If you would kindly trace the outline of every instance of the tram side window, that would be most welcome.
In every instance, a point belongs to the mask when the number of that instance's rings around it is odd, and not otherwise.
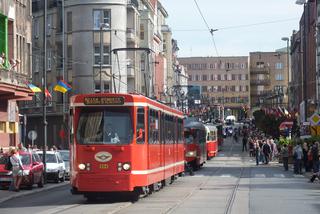
[[[137,137],[139,134],[140,129],[144,130],[143,131],[142,138],[137,139],[137,143],[139,144],[143,144],[145,140],[145,127],[144,120],[145,116],[144,112],[144,108],[138,108],[137,111]]]
[[[179,137],[178,138],[179,142],[177,143],[183,143],[183,133],[184,135],[183,128],[183,120],[182,119],[178,119],[178,128],[179,126],[178,131]]]
[[[158,112],[153,110],[149,110],[149,144],[158,144],[159,142],[159,138],[158,140],[159,134],[158,135],[159,130],[159,127]]]

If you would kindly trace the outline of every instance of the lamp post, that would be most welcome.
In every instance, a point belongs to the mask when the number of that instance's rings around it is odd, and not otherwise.
[[[103,93],[104,91],[104,87],[102,79],[102,72],[103,60],[104,62],[103,57],[104,59],[103,55],[104,51],[103,44],[103,31],[109,28],[109,24],[105,23],[101,23],[100,26],[100,93]],[[112,80],[113,79],[109,80],[112,81]]]
[[[44,0],[43,2],[44,10],[44,14],[43,28],[44,26],[43,33],[43,48],[44,46],[43,71],[42,83],[43,89],[42,88],[43,96],[43,134],[43,160],[44,170],[43,174],[44,178],[44,182],[46,183],[46,177],[47,179],[46,170],[46,158],[47,138],[47,127],[48,123],[47,122],[46,101],[46,97],[45,93],[47,85],[47,39],[46,40],[48,26],[47,25],[47,0]]]
[[[290,56],[289,43],[290,39],[287,37],[283,37],[280,39],[287,42],[287,48],[286,46],[287,50],[287,83],[288,81],[287,90],[287,96],[288,98],[287,103],[288,101],[287,105],[288,109],[290,108],[289,101],[289,85],[290,79],[289,81],[290,74],[289,76],[290,70],[290,63],[289,54]]]
[[[303,53],[302,51],[303,57],[303,90],[302,88],[303,92],[304,108],[304,121],[307,121],[307,87],[306,82],[307,84],[306,75],[306,58],[307,60],[306,53],[306,29],[307,21],[306,12],[307,12],[306,8],[308,7],[308,2],[307,4],[306,0],[297,0],[296,3],[297,4],[299,5],[303,5],[304,9],[303,16],[304,18],[303,23]]]

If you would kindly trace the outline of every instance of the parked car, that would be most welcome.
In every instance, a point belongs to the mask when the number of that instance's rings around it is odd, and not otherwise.
[[[43,187],[44,183],[44,177],[43,175],[44,171],[44,167],[38,154],[34,152],[22,151],[24,152],[19,152],[24,169],[23,173],[23,177],[21,185],[24,186],[28,186],[26,187],[32,188],[34,184],[37,184],[39,188]],[[0,183],[1,187],[8,187],[10,184],[12,180],[12,172],[8,170],[5,169],[5,165],[7,162],[9,157],[8,154],[0,154]]]
[[[60,153],[65,165],[65,177],[66,179],[70,179],[70,151],[68,150],[59,150],[59,154]]]
[[[46,151],[46,172],[47,180],[52,180],[56,182],[57,184],[59,181],[64,182],[65,180],[65,167],[64,162],[59,152],[53,151]],[[42,160],[43,158],[43,152],[41,151],[37,151],[37,152]]]

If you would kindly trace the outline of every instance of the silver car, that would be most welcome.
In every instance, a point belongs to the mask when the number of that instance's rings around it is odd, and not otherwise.
[[[68,150],[59,150],[59,152],[64,162],[65,166],[65,177],[66,179],[70,179],[70,151]]]

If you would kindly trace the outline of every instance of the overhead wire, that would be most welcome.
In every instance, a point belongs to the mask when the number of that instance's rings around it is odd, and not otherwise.
[[[282,23],[286,22],[295,21],[300,18],[297,17],[297,18],[284,19],[280,20],[267,21],[263,22],[254,23],[239,25],[230,26],[217,28],[215,29],[219,31],[222,30],[228,30],[233,29],[244,28],[256,26],[263,25],[273,24]],[[174,31],[195,31],[193,32],[207,31],[207,29],[171,29]]]
[[[213,29],[209,27],[208,23],[205,18],[196,0],[194,0],[195,6],[196,4],[197,9],[201,16],[208,30],[211,35],[212,40],[215,50],[217,56],[219,57],[219,55],[215,41],[213,32],[217,30],[215,29]]]

